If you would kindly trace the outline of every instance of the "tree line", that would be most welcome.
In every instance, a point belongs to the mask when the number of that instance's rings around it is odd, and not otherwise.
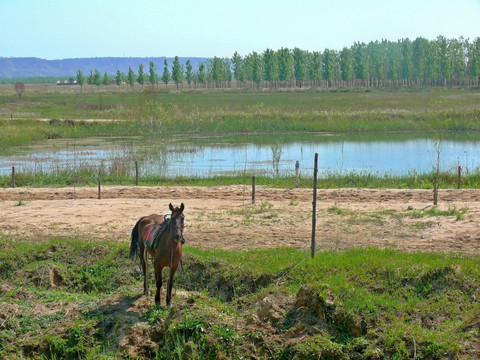
[[[297,48],[292,49],[284,48],[277,50],[267,49],[262,53],[252,52],[244,56],[235,51],[232,58],[223,58],[215,57],[199,64],[198,69],[193,69],[189,59],[183,65],[176,56],[171,67],[165,58],[161,74],[157,73],[157,66],[151,61],[147,72],[141,63],[136,73],[130,66],[127,75],[118,70],[114,78],[117,85],[127,84],[132,87],[137,83],[143,86],[147,84],[158,86],[160,82],[167,86],[172,82],[178,87],[210,87],[218,88],[241,87],[273,88],[296,87],[323,87],[356,86],[376,87],[389,86],[429,86],[478,85],[480,73],[480,37],[470,42],[467,38],[449,39],[439,35],[434,41],[419,37],[412,41],[407,38],[396,41],[385,40],[366,43],[358,42],[341,50],[308,51]],[[108,85],[110,81],[106,71],[103,75],[96,69],[85,77],[79,69],[77,73],[77,83],[83,86],[86,82],[91,85]]]

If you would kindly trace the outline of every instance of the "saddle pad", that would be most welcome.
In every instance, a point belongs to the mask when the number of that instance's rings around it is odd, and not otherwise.
[[[166,227],[167,221],[162,222],[164,223],[158,224],[151,224],[147,225],[147,230],[145,234],[145,238],[144,238],[146,245],[150,248],[154,249],[158,246],[158,241],[155,241],[159,239],[161,234]]]

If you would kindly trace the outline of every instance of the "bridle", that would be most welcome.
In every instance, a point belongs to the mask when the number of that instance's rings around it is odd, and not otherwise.
[[[174,216],[173,212],[169,219],[168,220],[167,215],[164,216],[164,220],[169,221],[168,227],[169,225],[169,231],[173,231],[174,235],[171,240],[173,242],[182,242],[183,245],[184,239],[183,235],[184,227],[184,217],[183,213],[179,213]],[[180,224],[177,223],[180,221]]]
[[[181,212],[177,214],[179,215],[173,216],[173,212],[172,215],[169,221],[170,222],[168,226],[172,228],[168,230],[175,232],[174,233],[174,235],[171,240],[174,244],[180,242],[181,246],[183,245],[184,241],[183,233],[184,229],[184,216]],[[171,272],[173,261],[173,245],[172,243],[171,250],[170,266],[170,270]],[[175,233],[178,228],[180,228],[180,233],[181,235],[177,237]],[[181,268],[183,269],[182,259],[180,253],[180,260],[179,260]],[[180,225],[177,224],[178,220],[180,220]],[[163,219],[167,220],[166,215]],[[175,225],[173,224],[175,221]]]

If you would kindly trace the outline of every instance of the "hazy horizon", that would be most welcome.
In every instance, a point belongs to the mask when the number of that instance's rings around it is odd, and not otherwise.
[[[423,37],[431,41],[441,34],[447,38],[464,38],[472,40],[480,35],[480,0],[437,1],[391,0],[368,0],[364,1],[346,0],[329,1],[325,0],[308,0],[296,2],[278,0],[273,3],[266,0],[221,1],[217,0],[206,0],[199,2],[188,0],[169,1],[127,0],[104,0],[100,2],[92,0],[60,2],[53,0],[0,0],[0,12],[3,16],[0,25],[0,57],[31,57],[49,60],[113,57],[196,57],[201,58],[232,57],[235,51],[242,55],[267,49],[298,48],[309,51],[340,50],[355,43],[386,40],[393,41]]]

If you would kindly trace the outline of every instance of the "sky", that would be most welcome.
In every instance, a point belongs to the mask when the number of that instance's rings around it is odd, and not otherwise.
[[[267,0],[0,0],[0,57],[36,57],[49,60],[57,59],[95,57],[211,57],[215,56],[231,58],[236,50],[242,57],[254,51],[261,53],[266,49],[295,48],[311,51],[336,50],[351,46],[356,42],[364,42],[423,37],[431,40],[440,35],[450,38],[464,38],[472,40],[480,36],[480,0]]]

